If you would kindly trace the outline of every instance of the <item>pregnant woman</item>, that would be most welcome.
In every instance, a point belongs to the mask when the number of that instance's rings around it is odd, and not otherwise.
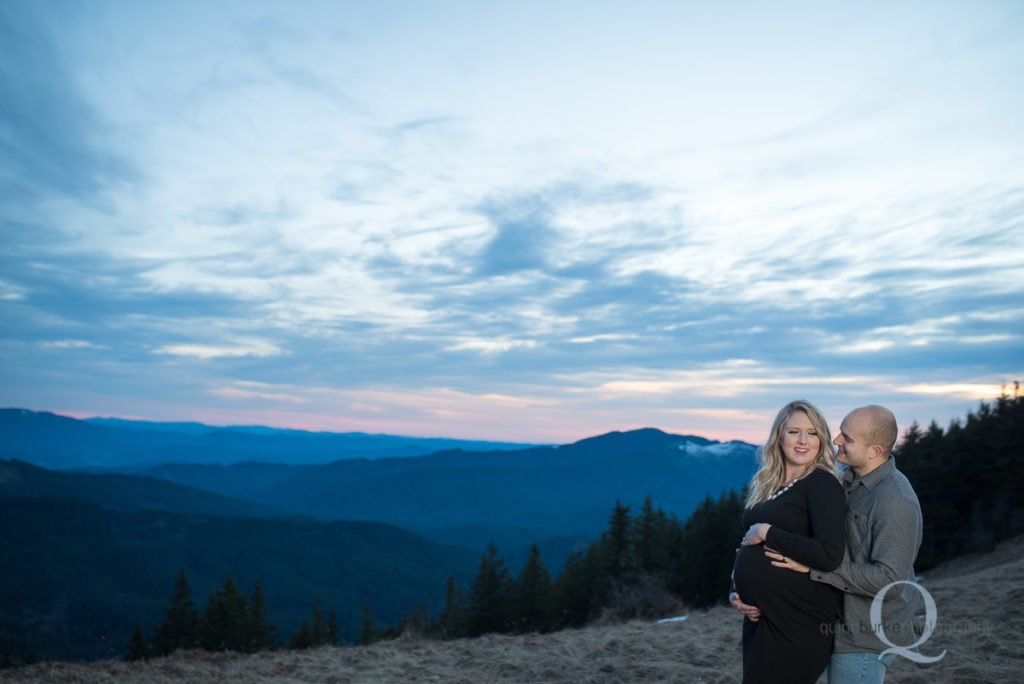
[[[743,522],[747,529],[733,569],[734,589],[729,599],[743,614],[743,683],[748,684],[773,682],[792,684],[815,682],[829,661],[838,617],[841,595],[837,588],[810,580],[809,574],[793,572],[777,566],[763,553],[766,547],[813,568],[829,572],[839,566],[845,550],[845,494],[839,482],[828,426],[819,410],[807,401],[800,400],[789,403],[779,411],[761,455],[761,464],[750,485]]]

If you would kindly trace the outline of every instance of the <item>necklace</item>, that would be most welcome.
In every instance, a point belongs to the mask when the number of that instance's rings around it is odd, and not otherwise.
[[[787,484],[781,488],[774,494],[770,497],[769,497],[768,501],[774,500],[776,498],[780,496],[791,488],[795,483],[802,478],[798,477],[792,480]]]

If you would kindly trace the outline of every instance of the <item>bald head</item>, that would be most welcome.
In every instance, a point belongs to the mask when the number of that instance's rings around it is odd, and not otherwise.
[[[870,405],[856,409],[850,413],[850,417],[856,416],[862,426],[863,436],[867,441],[868,445],[881,445],[884,455],[889,455],[898,437],[898,428],[894,414],[886,408],[878,405]]]

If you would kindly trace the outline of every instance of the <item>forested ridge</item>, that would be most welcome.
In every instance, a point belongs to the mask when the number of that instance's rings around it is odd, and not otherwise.
[[[895,454],[897,466],[910,480],[920,501],[924,523],[923,541],[916,564],[917,570],[925,570],[955,556],[974,551],[989,551],[1000,541],[1024,532],[1024,399],[1018,381],[1014,384],[1012,396],[1005,393],[992,402],[982,402],[976,412],[969,412],[965,421],[954,420],[945,430],[933,422],[925,430],[915,423],[905,433]]]
[[[160,617],[174,577],[184,568],[198,601],[219,588],[228,571],[248,593],[260,579],[272,622],[286,643],[319,596],[338,613],[340,637],[349,642],[359,639],[363,601],[367,600],[390,622],[398,621],[417,597],[434,597],[439,606],[447,577],[454,572],[465,582],[473,575],[477,554],[463,548],[441,545],[397,527],[377,523],[309,520],[297,518],[256,519],[215,516],[168,511],[111,511],[89,502],[72,499],[0,499],[0,654],[9,649],[13,660],[23,660],[29,652],[39,659],[91,659],[121,656],[136,622],[148,629]]]
[[[706,607],[718,601],[728,586],[728,571],[742,530],[739,517],[743,507],[739,495],[734,491],[705,499],[685,523],[655,507],[649,497],[638,514],[632,515],[629,507],[617,502],[610,515],[607,531],[586,549],[571,554],[558,576],[552,577],[535,546],[518,574],[509,569],[492,543],[484,554],[473,582],[465,590],[453,576],[448,578],[444,607],[436,617],[416,599],[409,614],[395,625],[376,625],[371,602],[364,602],[359,643],[365,644],[407,632],[444,639],[480,636],[484,634],[547,632],[596,622],[658,617],[685,609],[683,605]],[[292,636],[274,634],[274,626],[268,622],[262,586],[258,581],[251,597],[246,597],[229,573],[222,588],[212,591],[202,614],[195,608],[185,572],[180,570],[162,619],[148,629],[138,624],[125,652],[126,659],[139,659],[167,654],[179,648],[251,652],[283,646],[294,648],[341,643],[336,611],[325,617],[320,598],[316,597],[313,612]]]
[[[636,515],[619,502],[610,513],[607,530],[586,549],[570,554],[558,576],[551,577],[535,549],[517,575],[507,568],[492,544],[483,556],[473,583],[465,591],[450,579],[444,610],[435,623],[412,623],[419,632],[444,638],[473,637],[492,632],[507,633],[546,632],[598,622],[615,622],[637,618],[653,618],[682,613],[687,606],[701,608],[719,602],[729,587],[729,572],[742,531],[741,521],[742,505],[738,492],[731,491],[716,498],[707,497],[685,522],[656,508],[649,497]]]

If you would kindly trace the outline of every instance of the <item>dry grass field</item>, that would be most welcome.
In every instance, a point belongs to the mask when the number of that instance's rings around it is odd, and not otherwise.
[[[0,673],[0,681],[54,683],[172,682],[381,683],[417,683],[436,682],[473,684],[533,682],[598,683],[663,682],[738,682],[740,678],[740,618],[732,608],[718,607],[708,611],[693,611],[685,621],[666,623],[639,622],[566,631],[547,635],[489,636],[473,640],[438,642],[404,638],[367,647],[323,648],[307,652],[279,651],[248,656],[186,652],[146,662],[44,663]],[[1003,543],[995,552],[959,558],[930,572],[922,582],[935,599],[939,620],[934,634],[920,649],[926,656],[948,651],[939,662],[925,666],[897,657],[886,681],[928,684],[935,682],[1020,682],[1024,665],[1024,537]]]

